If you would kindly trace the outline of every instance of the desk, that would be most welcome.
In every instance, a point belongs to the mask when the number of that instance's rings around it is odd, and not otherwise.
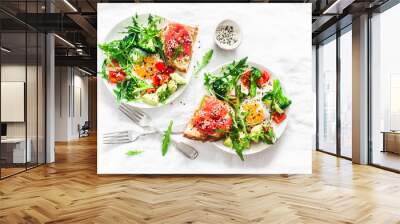
[[[9,159],[6,158],[6,162],[8,160],[8,162],[13,163],[20,163],[31,162],[31,145],[32,143],[30,138],[27,138],[27,142],[26,153],[25,150],[25,138],[4,138],[6,139],[1,139],[2,151],[2,156],[4,159],[3,152],[11,151],[12,155],[12,161],[10,157]],[[10,150],[8,146],[12,146],[14,147]],[[8,158],[7,154],[9,153],[5,153]]]
[[[400,154],[400,132],[398,131],[385,131],[381,132],[383,135],[383,151],[381,152],[390,152],[398,154]]]

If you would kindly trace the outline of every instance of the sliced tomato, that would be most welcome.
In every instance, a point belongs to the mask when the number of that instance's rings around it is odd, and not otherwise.
[[[266,84],[269,80],[270,79],[270,75],[267,71],[263,71],[261,77],[257,80],[257,84],[260,88],[261,87]]]
[[[184,44],[183,46],[184,54],[187,55],[191,55],[191,49],[192,51],[191,45],[187,44]]]
[[[116,84],[114,83],[118,83],[124,80],[126,76],[126,74],[122,71],[109,71],[109,80],[110,82]]]
[[[280,114],[278,113],[274,113],[272,117],[273,121],[278,124],[282,123],[286,118],[287,117],[285,113]]]
[[[229,118],[225,119],[220,128],[223,130],[229,130],[232,126],[232,120],[229,116]]]
[[[146,89],[146,93],[150,94],[156,92],[156,88],[148,88],[150,89]]]
[[[192,54],[191,50],[192,46],[192,41],[190,37],[189,31],[181,24],[173,23],[168,26],[165,37],[165,48],[166,54],[168,57],[172,57],[179,46],[182,46],[183,50],[183,52],[177,57],[181,57],[186,55],[190,56]]]
[[[229,130],[232,126],[232,120],[229,116],[227,119],[226,115],[228,111],[227,107],[219,101],[213,98],[206,98],[204,102],[202,103],[202,107],[197,115],[193,120],[193,125],[202,132],[209,134],[214,134],[218,130],[225,131]]]
[[[242,84],[247,87],[249,87],[250,83],[250,80],[251,70],[248,70],[246,71],[242,74],[240,79],[241,79]]]

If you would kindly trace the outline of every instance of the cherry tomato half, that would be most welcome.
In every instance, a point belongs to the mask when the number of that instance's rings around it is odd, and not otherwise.
[[[166,83],[171,79],[169,75],[163,74],[157,74],[155,75],[154,75],[152,80],[153,84],[153,86],[157,87],[162,85]]]
[[[126,76],[126,75],[122,70],[120,71],[109,71],[109,80],[110,82],[116,84],[114,83],[118,83],[124,80]]]
[[[280,114],[278,113],[274,113],[272,117],[273,121],[277,123],[278,124],[282,123],[286,118],[287,117],[285,113]]]
[[[157,87],[160,86],[160,79],[159,75],[154,75],[152,79],[153,86]]]
[[[148,88],[150,89],[146,89],[146,93],[150,94],[156,92],[156,88]]]
[[[168,66],[166,70],[165,69],[165,73],[169,75],[170,74],[176,71],[175,70],[173,67]]]
[[[247,70],[249,71],[244,72],[241,77],[241,79],[240,77],[242,83],[244,86],[249,87],[250,83],[250,80],[251,70]]]
[[[162,62],[159,62],[155,63],[155,66],[158,71],[163,72],[167,69],[167,66]]]
[[[261,76],[257,81],[257,85],[260,87],[262,87],[264,84],[268,82],[270,78],[270,74],[266,71],[263,71]]]
[[[168,83],[169,80],[171,79],[169,75],[167,75],[163,74],[158,76],[162,77],[160,79],[160,85],[162,85]]]

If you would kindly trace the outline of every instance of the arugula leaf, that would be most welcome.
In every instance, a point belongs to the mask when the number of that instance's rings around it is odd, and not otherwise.
[[[135,156],[140,154],[144,152],[141,150],[130,150],[128,151],[127,151],[126,155],[129,156]]]
[[[198,74],[201,70],[207,66],[211,59],[213,55],[213,49],[208,50],[204,55],[203,54],[202,60],[199,64],[198,62],[196,68],[194,72],[195,76],[198,75]]]
[[[165,131],[162,139],[162,156],[165,156],[168,150],[168,149],[170,142],[170,141],[172,130],[173,121],[171,120],[169,123],[167,130]]]
[[[144,81],[134,76],[131,76],[123,81],[123,82],[118,83],[114,89],[114,94],[115,92],[118,101],[120,101],[123,99],[130,101],[136,100],[145,90],[152,87],[150,84],[148,84]]]
[[[160,38],[158,37],[156,37],[155,40],[155,47],[156,51],[160,56],[161,59],[165,62],[167,61],[164,51],[164,45]]]
[[[102,68],[101,72],[99,72],[99,75],[101,75],[101,77],[107,80],[109,79],[106,68],[107,66],[107,59],[106,59],[103,61]]]
[[[232,143],[232,147],[236,152],[236,153],[240,158],[243,162],[244,160],[243,151],[248,148],[250,147],[250,142],[251,138],[249,134],[247,132],[247,126],[244,120],[244,119],[246,115],[245,113],[241,113],[239,108],[235,108],[233,113],[229,113],[232,118],[232,127],[229,133],[229,138],[231,139]]]
[[[256,96],[257,85],[257,81],[262,75],[261,71],[258,69],[254,67],[252,67],[250,78],[250,96],[252,97]]]
[[[100,44],[99,47],[102,51],[106,54],[107,58],[115,59],[116,60],[122,65],[127,63],[127,60],[123,51],[120,50],[120,44],[121,40],[115,40],[108,43]]]
[[[227,99],[229,93],[233,90],[235,90],[236,96],[240,98],[236,103],[240,103],[241,98],[239,94],[238,87],[236,84],[240,76],[247,67],[247,57],[237,62],[233,62],[227,65],[222,68],[219,74],[215,74],[209,73],[205,74],[204,80],[204,84],[209,92],[211,94],[215,96],[219,99]]]
[[[124,37],[126,38],[128,37],[132,39],[136,46],[148,52],[149,53],[156,53],[157,51],[157,41],[158,35],[160,31],[157,26],[161,23],[161,17],[149,15],[148,19],[148,23],[147,26],[141,26],[138,21],[138,17],[137,15],[134,17],[132,17],[132,25],[128,26],[127,29],[128,36]]]
[[[283,113],[286,108],[290,106],[292,102],[289,98],[284,95],[282,87],[279,80],[275,79],[273,83],[273,89],[265,94],[262,99],[265,104],[269,105],[272,112],[274,112]]]

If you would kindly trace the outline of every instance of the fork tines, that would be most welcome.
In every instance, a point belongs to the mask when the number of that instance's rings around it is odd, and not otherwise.
[[[135,109],[130,106],[123,103],[121,103],[119,107],[120,111],[121,111],[130,118],[133,122],[138,123],[143,119],[145,118],[145,114],[141,111],[139,109]]]
[[[116,144],[127,143],[132,142],[129,131],[119,131],[115,132],[107,133],[103,134],[103,143],[106,144]]]

